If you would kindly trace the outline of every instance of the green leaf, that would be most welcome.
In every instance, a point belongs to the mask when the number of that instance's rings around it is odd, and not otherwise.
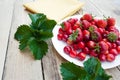
[[[21,50],[25,49],[27,46],[27,44],[29,39],[25,39],[27,38],[20,40],[19,44],[20,42],[19,49]]]
[[[91,74],[92,78],[96,79],[94,78],[96,78],[96,74],[97,76],[99,72],[102,68],[101,69],[101,64],[99,60],[95,58],[91,57],[93,58],[91,58],[84,62],[84,69],[89,73],[87,74]]]
[[[43,18],[44,17],[45,18],[47,17],[43,14],[39,13],[35,14],[29,14],[29,16],[33,24],[35,24],[37,20]]]
[[[100,61],[96,58],[92,57],[93,58],[90,58],[86,61],[84,63],[84,68],[78,66],[74,64],[69,62],[70,63],[62,63],[61,66],[61,73],[63,77],[63,80],[108,80],[112,77],[111,76],[107,75],[101,66],[101,65]]]
[[[53,29],[56,24],[56,21],[52,20],[47,20],[43,22],[43,24],[38,28],[41,30],[45,31],[52,32]]]
[[[43,22],[47,20],[46,15],[38,13],[39,14],[29,14],[30,17],[32,22],[30,26],[31,26],[32,29],[37,29],[38,30],[43,23]]]
[[[19,41],[25,38],[28,39],[32,36],[32,31],[29,27],[28,25],[22,25],[20,26],[19,26],[14,36],[15,39]]]
[[[39,14],[29,14],[29,16],[32,22],[31,21],[30,27],[27,25],[23,25],[19,26],[14,36],[15,39],[19,41],[20,45],[19,43],[19,49],[22,50],[26,48],[28,46],[32,52],[35,58],[36,59],[40,59],[45,55],[48,50],[48,46],[46,42],[44,41],[52,37],[53,35],[52,31],[55,25],[56,25],[56,21],[47,19],[46,15],[38,13]]]
[[[38,41],[34,38],[31,38],[28,43],[28,45],[30,49],[33,53],[35,59],[37,60],[42,59],[43,56],[47,54],[46,53],[48,50],[48,46],[46,42],[44,41]]]
[[[63,80],[81,80],[80,77],[81,77],[85,78],[86,76],[85,77],[86,71],[78,66],[77,66],[74,64],[69,62],[67,63],[62,63],[61,66],[61,73],[63,77]]]

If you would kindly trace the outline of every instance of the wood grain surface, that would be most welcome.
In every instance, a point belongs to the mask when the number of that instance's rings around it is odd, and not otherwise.
[[[1,31],[0,40],[0,79],[3,80],[62,80],[62,77],[60,73],[60,64],[67,61],[61,57],[54,48],[50,39],[46,42],[49,44],[49,48],[48,53],[44,56],[42,60],[34,60],[33,56],[32,56],[30,51],[27,49],[24,51],[20,51],[18,48],[19,44],[14,38],[14,34],[16,31],[18,26],[22,24],[30,24],[31,21],[30,20],[28,15],[28,11],[25,10],[23,6],[23,3],[34,1],[35,0],[0,0],[0,23],[0,33]],[[107,16],[111,16],[115,17],[117,21],[117,25],[120,26],[120,7],[119,9],[120,1],[118,0],[79,0],[86,3],[85,4],[83,8],[76,13],[77,14],[91,13],[94,15],[99,16],[103,16],[103,15]],[[118,66],[116,67],[105,71],[109,74],[113,76],[114,77],[110,80],[120,80],[120,66]]]

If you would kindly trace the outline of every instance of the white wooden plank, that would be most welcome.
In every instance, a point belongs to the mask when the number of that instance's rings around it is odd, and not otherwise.
[[[4,1],[0,0],[0,34],[1,32],[0,39],[0,80],[1,80],[3,71],[5,58],[7,47],[8,42],[9,32],[11,24],[12,17],[13,9],[14,0],[10,1],[11,0],[6,0]],[[9,4],[6,4],[7,1]]]
[[[6,58],[5,68],[3,78],[3,80],[43,80],[41,65],[41,61],[39,60],[34,60],[33,56],[32,56],[30,51],[26,49],[24,52],[23,50],[23,52],[18,49],[19,44],[18,41],[17,42],[14,38],[14,34],[16,31],[18,26],[22,24],[28,24],[30,23],[30,19],[29,19],[27,11],[25,11],[23,7],[23,3],[30,1],[33,1],[31,0],[17,0],[15,3],[15,5],[14,10],[12,23],[11,28],[10,38],[9,42],[8,51]]]
[[[43,67],[44,75],[45,80],[62,80],[61,75],[59,70],[61,69],[59,67],[61,63],[62,61],[63,63],[62,58],[59,57],[58,54],[53,47],[52,42],[50,41],[48,41],[49,46],[49,50],[47,54],[46,53],[46,57],[45,55],[44,58],[42,60]],[[65,60],[64,59],[64,61],[65,61]]]

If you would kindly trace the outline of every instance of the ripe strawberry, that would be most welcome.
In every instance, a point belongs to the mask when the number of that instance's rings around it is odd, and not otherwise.
[[[102,39],[102,35],[97,31],[93,31],[95,32],[92,32],[90,36],[93,41],[101,41]]]
[[[90,32],[87,30],[83,30],[83,37],[85,41],[88,40],[89,40],[90,36]]]
[[[61,25],[63,30],[66,31],[70,28],[71,28],[71,24],[67,21],[63,22]]]
[[[115,22],[115,18],[108,18],[107,21],[107,25],[110,26],[114,26],[116,21]]]
[[[116,41],[118,38],[117,34],[114,32],[109,32],[109,34],[107,34],[107,39],[111,42],[116,42]]]
[[[106,42],[102,41],[99,42],[100,49],[100,53],[104,53],[108,50],[108,46]]]
[[[105,29],[103,28],[97,28],[97,31],[102,34],[104,33]]]
[[[97,26],[100,28],[106,28],[107,24],[107,22],[105,20],[101,19],[97,21]]]
[[[84,20],[91,21],[93,18],[91,14],[84,14],[83,17]]]
[[[78,32],[78,35],[76,39],[76,42],[82,41],[83,39],[83,34],[80,28],[77,28]]]
[[[71,25],[72,27],[75,23],[75,19],[73,18],[69,19],[68,21]]]
[[[112,48],[112,44],[111,43],[107,41],[106,44],[108,45],[108,49],[111,49]]]
[[[88,29],[90,27],[91,23],[86,20],[83,20],[82,23],[82,25],[84,29]]]
[[[72,34],[72,30],[73,29],[69,28],[68,29],[66,32],[68,35]]]

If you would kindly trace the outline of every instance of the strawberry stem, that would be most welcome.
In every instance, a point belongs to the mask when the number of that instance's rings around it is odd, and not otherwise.
[[[115,42],[117,40],[117,36],[114,32],[110,32],[107,36],[107,39],[111,42]]]

